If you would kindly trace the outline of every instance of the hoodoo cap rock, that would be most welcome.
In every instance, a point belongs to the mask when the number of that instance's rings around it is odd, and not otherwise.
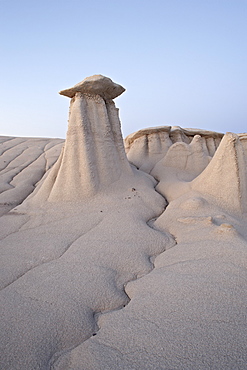
[[[73,98],[77,92],[86,93],[94,95],[99,95],[105,100],[111,100],[122,94],[126,90],[122,86],[115,83],[109,78],[101,75],[94,75],[84,79],[83,81],[75,85],[74,87],[60,91],[59,94]]]

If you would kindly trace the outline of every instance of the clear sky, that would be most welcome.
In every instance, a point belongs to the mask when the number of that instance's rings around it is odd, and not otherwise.
[[[208,129],[223,132],[247,132],[247,0],[67,0],[0,0],[0,135],[23,136],[66,137],[69,99],[59,95],[58,91],[72,86],[85,78],[94,74],[102,74],[109,77],[126,88],[126,92],[115,100],[116,104],[120,109],[120,114],[124,136],[144,127],[175,125]]]

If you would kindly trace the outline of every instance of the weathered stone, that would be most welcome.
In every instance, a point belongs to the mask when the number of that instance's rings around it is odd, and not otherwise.
[[[126,90],[122,86],[115,83],[109,78],[101,75],[94,75],[84,79],[83,81],[75,85],[74,87],[60,91],[59,94],[70,97],[70,98],[74,97],[77,92],[85,93],[95,95],[99,95],[105,100],[111,100],[122,94]]]

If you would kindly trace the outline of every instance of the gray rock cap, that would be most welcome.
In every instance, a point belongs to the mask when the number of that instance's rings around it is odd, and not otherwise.
[[[115,83],[109,78],[101,75],[94,75],[84,79],[83,81],[75,85],[74,87],[60,91],[59,94],[62,95],[67,96],[71,98],[75,96],[76,92],[86,93],[94,95],[97,94],[101,96],[104,100],[108,100],[113,99],[122,94],[126,90],[122,86]]]

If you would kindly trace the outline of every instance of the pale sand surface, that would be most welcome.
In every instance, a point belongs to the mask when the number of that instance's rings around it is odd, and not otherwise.
[[[52,369],[127,369],[247,369],[246,309],[247,305],[247,247],[246,208],[247,180],[246,167],[247,135],[221,134],[207,131],[174,127],[161,127],[142,130],[125,138],[125,154],[117,111],[112,101],[104,100],[103,95],[91,95],[76,91],[71,100],[69,127],[65,145],[64,140],[0,137],[1,191],[0,243],[1,357],[0,368],[25,370]],[[95,76],[98,88],[100,76]]]
[[[64,141],[63,139],[20,138],[2,136],[0,139],[0,216],[22,202],[34,189],[34,185],[42,178],[45,173],[56,161],[61,151]]]

